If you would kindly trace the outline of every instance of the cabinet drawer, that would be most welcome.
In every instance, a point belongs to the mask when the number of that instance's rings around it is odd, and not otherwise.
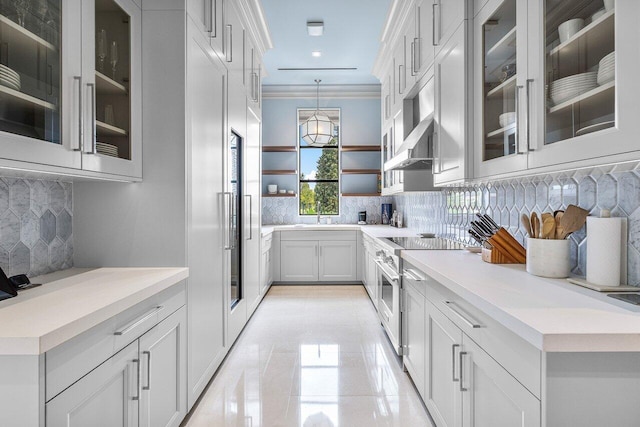
[[[537,349],[477,308],[432,278],[420,272],[426,297],[444,314],[461,329],[486,352],[501,365],[533,394],[540,399],[541,357],[541,352]],[[413,271],[417,269],[410,267]]]
[[[284,241],[298,240],[307,241],[320,241],[324,240],[341,241],[357,241],[357,230],[349,231],[321,231],[311,230],[309,231],[281,231],[281,240]]]
[[[48,401],[95,368],[110,357],[177,310],[186,303],[186,285],[184,281],[148,299],[81,334],[61,345],[47,352],[45,359],[46,385],[45,398]]]

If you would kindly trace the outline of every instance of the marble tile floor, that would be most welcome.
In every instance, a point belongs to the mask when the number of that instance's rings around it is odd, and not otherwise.
[[[339,427],[365,427],[382,426],[433,427],[432,422],[413,385],[386,338],[367,294],[362,286],[273,286],[258,308],[184,426],[190,427],[219,426],[268,427]]]

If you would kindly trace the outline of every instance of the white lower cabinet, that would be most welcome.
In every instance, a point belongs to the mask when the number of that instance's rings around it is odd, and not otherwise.
[[[499,364],[475,343],[465,335],[463,339],[462,351],[460,355],[462,401],[463,427],[481,426],[502,427],[539,427],[541,423],[540,401],[527,390]]]
[[[357,267],[358,269],[357,231],[282,231],[280,245],[280,282],[349,282],[358,280]]]
[[[186,338],[187,334],[186,309],[183,307],[153,328],[139,339],[140,355],[140,426],[153,427],[178,427],[186,414]]]
[[[318,241],[281,241],[281,281],[318,281]]]
[[[260,293],[264,296],[268,290],[273,281],[272,251],[272,235],[270,235],[262,238],[261,249],[261,286]]]
[[[405,289],[405,316],[403,326],[403,330],[405,346],[403,350],[403,362],[406,369],[411,376],[416,387],[423,399],[425,398],[425,328],[426,324],[425,317],[426,313],[425,306],[425,298],[415,285],[406,282]]]
[[[46,405],[46,427],[53,427],[115,426],[138,427],[139,393],[138,373],[139,369],[138,341],[134,341],[63,392]]]

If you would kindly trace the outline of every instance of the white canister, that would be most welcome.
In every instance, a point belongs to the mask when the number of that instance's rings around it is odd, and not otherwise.
[[[273,194],[277,193],[278,189],[278,186],[273,184],[271,184],[267,186],[268,192],[269,194]]]
[[[569,277],[570,271],[570,240],[538,239],[528,237],[527,242],[526,267],[527,272],[533,275],[550,278],[564,278]]]

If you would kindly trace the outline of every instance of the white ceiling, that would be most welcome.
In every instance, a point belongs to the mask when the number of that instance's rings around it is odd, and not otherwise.
[[[371,73],[379,46],[380,37],[389,6],[391,0],[261,0],[272,37],[274,48],[265,54],[264,61],[268,76],[263,80],[263,85],[314,85],[314,79],[322,79],[322,85],[331,85],[376,84],[380,82]],[[308,20],[324,20],[324,35],[319,37],[308,36],[306,24]],[[353,66],[358,70],[335,71],[319,70],[307,71],[279,71],[278,68],[344,68]],[[323,55],[319,58],[312,57],[311,51],[321,51]]]

